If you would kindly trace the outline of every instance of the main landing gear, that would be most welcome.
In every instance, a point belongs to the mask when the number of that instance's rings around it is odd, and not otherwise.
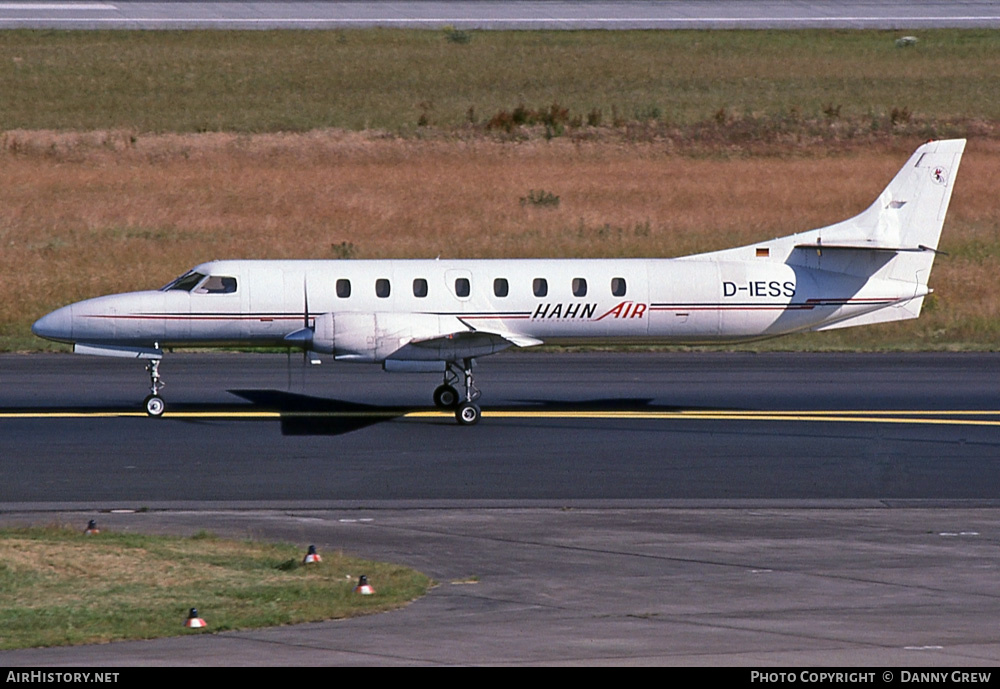
[[[475,403],[481,395],[480,391],[475,387],[472,372],[473,360],[468,358],[463,360],[461,368],[457,362],[449,362],[445,370],[443,384],[436,388],[433,396],[435,406],[442,409],[454,409],[457,422],[462,425],[474,425],[479,421],[481,414],[481,408]],[[465,396],[463,401],[455,386],[464,377]]]
[[[150,376],[150,390],[151,394],[146,397],[144,401],[144,406],[147,414],[151,417],[158,418],[165,412],[165,402],[158,392],[166,385],[161,379],[158,370],[160,359],[151,359],[146,365],[146,370]]]

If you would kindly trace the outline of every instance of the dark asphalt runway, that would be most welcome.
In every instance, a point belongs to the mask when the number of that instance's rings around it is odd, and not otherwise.
[[[373,366],[328,363],[305,368],[298,356],[244,354],[169,354],[163,364],[168,412],[164,419],[150,419],[137,413],[147,380],[140,362],[66,355],[0,356],[0,454],[5,478],[0,503],[63,502],[104,506],[146,506],[187,501],[350,501],[381,505],[381,501],[654,500],[996,500],[1000,476],[1000,385],[1000,356],[985,354],[546,354],[512,353],[483,360],[476,370],[485,414],[479,426],[461,428],[446,414],[432,414],[429,396],[439,379],[435,374],[388,374]]]
[[[60,355],[0,355],[0,523],[85,523],[95,516],[104,530],[192,534],[204,530],[235,538],[276,539],[401,563],[424,570],[442,584],[401,612],[336,622],[85,647],[0,652],[6,666],[279,665],[616,665],[970,667],[1000,664],[997,478],[999,356],[988,354],[509,354],[486,359],[477,370],[485,412],[480,425],[462,429],[446,418],[409,415],[426,409],[436,376],[385,374],[376,367],[325,364],[303,370],[298,357],[229,354],[168,356],[163,367],[169,411],[162,420],[133,416],[145,391],[145,374],[138,362]],[[379,422],[346,432],[343,414],[364,404]]]

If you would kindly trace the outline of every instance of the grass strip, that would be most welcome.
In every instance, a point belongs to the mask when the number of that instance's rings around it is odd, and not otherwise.
[[[656,121],[687,125],[717,116],[786,114],[877,121],[887,116],[1000,120],[1000,32],[988,30],[841,31],[497,31],[470,32],[374,29],[325,31],[0,31],[0,129],[131,129],[141,132],[235,131],[240,132],[306,131],[319,128],[378,129],[410,134],[426,125],[445,127],[486,123],[502,112],[558,107],[583,122]],[[896,40],[908,32],[919,38],[915,44],[899,47]]]
[[[302,565],[305,548],[290,545],[225,540],[204,532],[188,538],[105,532],[84,536],[81,531],[55,526],[0,529],[0,649],[86,644],[273,626],[350,617],[398,608],[423,595],[432,583],[425,575],[404,567],[352,558],[339,552],[321,552],[322,563]],[[186,630],[182,624],[193,606],[209,625],[203,630]],[[353,593],[362,573],[377,592],[369,596]]]

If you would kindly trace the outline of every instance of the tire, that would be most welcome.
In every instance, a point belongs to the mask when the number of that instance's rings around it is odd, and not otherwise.
[[[457,390],[452,386],[444,384],[435,389],[433,397],[435,406],[442,409],[457,409],[459,402],[459,396]]]
[[[475,425],[481,419],[481,411],[479,406],[473,403],[465,402],[458,406],[456,413],[456,419],[460,425],[468,426]]]
[[[145,411],[150,417],[157,418],[161,417],[165,410],[165,403],[163,399],[156,395],[150,395],[145,398],[144,403]]]

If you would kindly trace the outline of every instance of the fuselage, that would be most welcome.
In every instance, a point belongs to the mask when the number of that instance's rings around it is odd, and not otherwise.
[[[472,330],[523,336],[554,344],[631,342],[692,344],[748,340],[806,330],[901,303],[926,294],[926,288],[895,280],[876,280],[752,257],[748,260],[651,259],[395,260],[349,261],[239,260],[206,262],[160,290],[109,295],[72,304],[41,318],[32,329],[40,336],[69,343],[144,347],[287,346],[286,335],[312,325],[319,314],[392,314],[394,318],[456,318]]]

